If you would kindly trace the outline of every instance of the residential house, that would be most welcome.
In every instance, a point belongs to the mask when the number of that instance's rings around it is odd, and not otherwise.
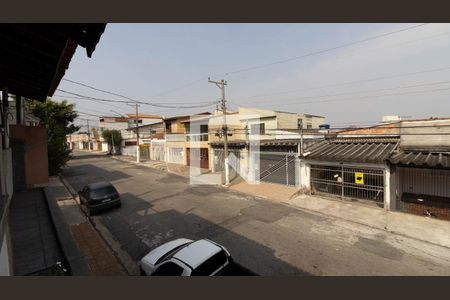
[[[167,118],[164,119],[165,131],[165,137],[166,143],[165,145],[166,149],[166,153],[165,157],[167,162],[177,164],[186,165],[185,156],[185,136],[186,130],[183,122],[189,119],[190,116],[187,115],[183,116],[179,116]]]
[[[210,163],[211,163],[209,154],[210,150],[209,139],[209,129],[208,124],[211,113],[206,113],[190,116],[189,119],[181,121],[185,128],[184,142],[185,156],[185,165],[192,167],[195,167],[207,170],[211,169]]]
[[[126,129],[130,132],[128,136],[134,139],[137,137],[137,130],[139,130],[140,146],[140,159],[149,159],[154,160],[165,161],[165,128],[164,123],[165,122],[161,121],[156,123],[138,126],[138,128],[134,127]]]
[[[212,114],[208,112],[203,112],[192,116],[188,115],[171,117],[164,119],[165,129],[166,153],[166,162],[171,163],[178,164],[187,166],[191,165],[191,158],[198,157],[200,162],[200,154],[202,154],[202,161],[201,166],[208,168],[209,164],[209,159],[206,159],[205,150],[191,150],[191,148],[196,148],[199,146],[204,149],[209,149],[209,145],[207,143],[208,127],[203,125],[207,125],[207,119],[201,120],[200,119]],[[194,122],[191,124],[191,117]],[[208,160],[208,164],[204,162]]]
[[[408,213],[435,217],[441,219],[450,220],[450,141],[450,118],[436,118],[408,120],[403,120],[397,117],[384,117],[382,123],[365,128],[344,130],[338,133],[336,138],[326,140],[308,148],[303,155],[301,164],[302,186],[307,192],[345,199],[353,199],[374,201],[387,210],[395,210]]]
[[[233,154],[230,172],[230,179],[235,178],[238,174],[251,181],[263,181],[291,185],[299,185],[299,178],[296,166],[298,162],[297,156],[300,152],[301,145],[323,137],[319,130],[319,126],[325,122],[325,117],[255,108],[241,108],[236,112],[227,113],[228,143],[229,152]],[[224,170],[223,137],[223,116],[219,110],[209,121],[210,133],[211,155],[213,159],[212,170],[216,172]],[[304,129],[304,124],[308,124],[308,129]]]

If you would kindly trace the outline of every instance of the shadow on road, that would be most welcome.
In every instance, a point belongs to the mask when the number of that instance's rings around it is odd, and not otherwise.
[[[81,165],[74,165],[63,169],[63,176],[68,179],[73,187],[77,190],[81,189],[84,185],[88,183],[92,183],[100,180],[113,181],[121,179],[131,178],[132,176],[120,171],[108,171],[102,168],[100,168],[92,164],[83,164]]]
[[[276,257],[274,250],[217,224],[211,222],[193,213],[182,213],[174,209],[170,209],[158,212],[154,211],[151,203],[129,193],[122,195],[123,200],[121,209],[105,212],[99,215],[101,221],[134,261],[137,262],[152,249],[168,241],[178,238],[200,239],[207,238],[222,244],[229,250],[236,262],[260,275],[275,275],[284,276],[288,275],[303,276],[310,274],[291,265]]]

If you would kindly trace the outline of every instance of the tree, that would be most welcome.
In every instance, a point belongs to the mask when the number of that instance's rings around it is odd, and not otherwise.
[[[104,140],[109,144],[107,145],[111,145],[109,152],[111,153],[113,147],[115,146],[117,152],[117,146],[121,147],[120,146],[122,141],[122,137],[120,131],[116,130],[107,130],[109,129],[102,131],[102,136]],[[113,143],[114,141],[114,145]]]
[[[49,172],[50,175],[58,175],[61,171],[62,167],[65,166],[70,157],[71,151],[66,141],[66,135],[71,134],[79,130],[81,128],[72,124],[78,115],[74,110],[75,104],[70,104],[65,100],[61,102],[57,102],[47,98],[46,102],[32,101],[31,108],[34,115],[40,119],[42,124],[46,127],[48,139],[48,150]]]

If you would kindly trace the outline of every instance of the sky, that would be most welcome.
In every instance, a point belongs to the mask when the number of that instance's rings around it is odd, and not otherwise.
[[[207,107],[172,109],[144,105],[140,105],[140,112],[165,116],[182,115],[214,110],[214,103],[220,99],[220,90],[208,81],[209,76],[214,80],[226,79],[227,83],[225,95],[230,109],[235,110],[239,107],[254,107],[326,116],[326,122],[335,127],[351,125],[368,125],[381,121],[382,115],[397,115],[408,118],[450,117],[450,24],[428,24],[375,39],[320,53],[318,52],[413,26],[418,24],[329,24],[108,24],[92,57],[88,59],[84,48],[78,47],[64,78],[127,96],[140,101],[170,105],[196,106],[207,103]],[[57,90],[53,99],[67,99],[75,104],[78,111],[95,115],[115,115],[135,112],[132,107],[122,103],[88,101],[84,99],[74,99],[69,95]],[[58,89],[89,96],[117,100],[124,99],[82,87],[63,80]],[[299,58],[280,63],[235,73],[239,70],[265,65],[294,57]],[[81,118],[98,119],[94,116],[80,114]],[[297,57],[312,53],[318,53],[301,58]]]

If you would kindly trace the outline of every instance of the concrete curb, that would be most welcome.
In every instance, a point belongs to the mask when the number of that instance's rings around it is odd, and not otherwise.
[[[90,268],[79,248],[72,234],[69,226],[66,222],[62,213],[56,201],[56,198],[52,196],[50,190],[49,192],[49,187],[44,187],[44,192],[48,205],[53,224],[65,259],[69,265],[73,276],[86,276],[93,275]]]
[[[125,251],[121,250],[120,246],[114,239],[105,226],[96,220],[96,218],[86,216],[89,222],[110,249],[110,250],[118,260],[122,266],[124,270],[129,274],[126,275],[139,275],[139,271],[137,266]],[[71,194],[73,198],[83,212],[85,212],[83,208],[80,204],[80,202],[78,194],[68,181],[61,174],[60,178],[63,184]]]

